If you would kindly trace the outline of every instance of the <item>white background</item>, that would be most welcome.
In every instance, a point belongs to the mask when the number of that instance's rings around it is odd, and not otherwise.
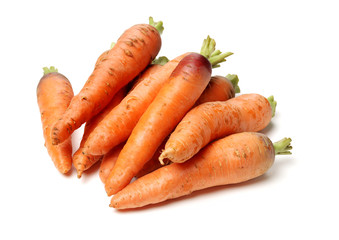
[[[339,41],[338,30],[339,16],[336,1],[173,1],[1,1],[0,6],[0,58],[1,148],[0,199],[1,239],[203,239],[308,239],[338,239],[338,185],[339,166],[338,147],[338,85]],[[225,75],[229,73],[238,73],[242,93],[256,92],[265,96],[274,95],[278,103],[276,116],[269,127],[263,131],[274,141],[286,136],[293,139],[293,156],[278,156],[274,166],[263,176],[243,184],[212,188],[179,199],[134,211],[118,211],[108,207],[110,201],[98,176],[98,165],[79,180],[74,171],[68,176],[60,175],[53,165],[44,146],[39,112],[36,100],[36,86],[42,75],[42,67],[54,65],[69,78],[76,94],[90,75],[97,57],[115,41],[124,30],[137,23],[147,23],[149,15],[164,22],[163,44],[160,54],[172,58],[188,51],[199,51],[202,41],[208,34],[216,40],[218,49],[235,53],[212,74]],[[74,134],[74,149],[79,145],[82,128]]]

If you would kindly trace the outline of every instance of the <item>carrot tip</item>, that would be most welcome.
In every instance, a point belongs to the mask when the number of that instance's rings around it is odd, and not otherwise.
[[[214,39],[210,38],[208,35],[206,39],[204,39],[201,49],[200,54],[206,57],[210,62],[213,68],[221,67],[219,63],[226,61],[226,57],[227,57],[234,54],[231,52],[222,53],[220,50],[215,50],[216,43]]]
[[[287,155],[292,154],[290,150],[292,150],[292,146],[290,144],[292,140],[291,138],[284,138],[274,143],[273,144],[275,150],[275,154],[278,155]]]
[[[172,154],[176,151],[172,148],[168,148],[164,150],[161,154],[158,159],[160,160],[158,161],[162,164],[160,165],[167,165],[168,163],[171,159],[171,157],[169,156],[174,155]],[[168,161],[163,161],[166,160]]]
[[[272,112],[272,119],[275,115],[277,102],[274,100],[274,96],[272,95],[267,98],[267,99],[269,102],[271,106]]]
[[[231,81],[232,84],[235,91],[235,93],[240,93],[240,88],[238,84],[239,83],[239,79],[237,75],[235,74],[228,74],[226,77],[227,79]]]
[[[53,66],[49,67],[51,68],[45,67],[43,67],[44,75],[46,75],[50,73],[57,72],[58,72],[58,69]]]
[[[149,20],[149,25],[150,25],[156,28],[161,35],[163,31],[164,30],[163,23],[162,21],[154,22],[153,16],[152,18],[150,15]]]

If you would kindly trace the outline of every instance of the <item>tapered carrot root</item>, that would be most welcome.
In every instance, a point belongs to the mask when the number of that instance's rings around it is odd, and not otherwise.
[[[121,150],[123,147],[125,143],[122,143],[112,149],[106,154],[103,157],[102,161],[100,165],[99,173],[99,177],[104,184],[110,172],[114,166],[119,154],[120,154]]]
[[[256,132],[266,128],[275,112],[271,110],[276,108],[274,102],[270,103],[268,99],[258,94],[245,94],[223,102],[211,102],[202,104],[191,110],[182,120],[171,135],[167,142],[164,150],[159,158],[161,163],[165,158],[173,162],[184,162],[192,157],[211,141],[234,133],[250,131]]]
[[[171,75],[169,80],[161,89],[153,101],[149,106],[136,125],[121,152],[115,165],[105,183],[105,188],[108,195],[114,194],[124,188],[137,173],[141,170],[144,165],[153,155],[161,143],[170,133],[185,114],[194,104],[201,94],[209,82],[211,75],[211,64],[206,58],[199,54],[191,53],[182,59]]]
[[[78,95],[73,98],[69,106],[61,118],[53,125],[51,137],[53,144],[58,144],[62,142],[72,134],[79,127],[101,111],[110,101],[119,89],[135,78],[156,56],[160,49],[161,43],[160,34],[156,28],[148,24],[138,24],[130,28],[123,33],[111,50],[108,51],[107,57],[102,59],[96,66],[93,72]]]
[[[231,135],[210,144],[190,160],[184,163],[175,163],[161,168],[153,172],[138,179],[113,196],[110,206],[118,209],[135,208],[156,203],[190,194],[195,191],[215,186],[239,183],[252,179],[264,174],[272,165],[275,159],[275,153],[283,152],[289,154],[291,139],[284,139],[284,144],[273,145],[268,137],[260,133],[252,133],[246,132]]]
[[[73,92],[72,87],[68,79],[57,71],[53,66],[49,68],[44,68],[44,75],[41,79],[37,87],[37,100],[40,111],[44,137],[45,141],[45,146],[56,168],[62,173],[66,173],[72,168],[72,147],[71,138],[69,138],[61,144],[57,146],[53,145],[52,144],[50,136],[51,132],[51,126],[64,112],[70,103],[73,96]]]
[[[86,154],[85,151],[84,146],[90,134],[112,109],[117,106],[126,95],[126,87],[124,87],[118,91],[118,92],[113,98],[109,104],[98,114],[88,121],[85,126],[83,136],[81,141],[79,149],[74,153],[73,158],[73,163],[77,171],[78,178],[80,178],[83,172],[88,169],[104,157],[101,155],[96,155]]]
[[[136,82],[137,86],[132,89],[128,95],[107,117],[98,126],[89,137],[85,146],[87,154],[100,155],[106,154],[108,151],[122,142],[126,141],[138,121],[160,90],[168,80],[170,75],[182,59],[190,53],[185,53],[170,61],[166,58],[160,58],[154,63],[164,65],[162,67],[157,65],[153,66],[146,70]],[[215,41],[208,37],[209,41],[204,40],[202,51],[206,56],[211,57],[213,63],[212,67],[219,66],[219,63],[227,60],[225,58],[233,54],[229,52],[223,53],[219,51],[215,55]],[[213,80],[211,84],[225,85],[222,80],[218,81]],[[220,96],[224,96],[224,92],[219,92]],[[137,84],[139,81],[143,81],[142,85]],[[226,86],[229,92],[230,86]],[[214,56],[210,56],[214,53]]]

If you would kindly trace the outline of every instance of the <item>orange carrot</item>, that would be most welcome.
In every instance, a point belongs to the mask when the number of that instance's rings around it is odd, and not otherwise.
[[[108,195],[112,195],[119,191],[128,184],[133,177],[141,170],[144,165],[153,155],[161,143],[175,127],[188,110],[192,107],[207,85],[211,76],[211,64],[206,58],[199,54],[195,53],[191,53],[182,59],[171,75],[169,80],[161,89],[153,101],[149,106],[136,125],[121,152],[115,165],[105,183],[105,188]]]
[[[45,141],[45,146],[56,168],[62,173],[67,173],[71,169],[72,163],[72,147],[71,138],[69,138],[63,143],[57,146],[53,145],[52,144],[50,136],[51,128],[51,124],[57,120],[64,112],[68,106],[73,96],[73,92],[72,87],[68,79],[63,75],[59,73],[56,68],[52,67],[49,68],[45,67],[43,77],[41,78],[37,87],[37,100],[40,111],[44,137]]]
[[[125,188],[112,197],[110,206],[118,209],[135,208],[151,204],[157,203],[189,194],[195,191],[216,186],[243,182],[257,177],[265,173],[272,165],[275,159],[275,155],[284,154],[292,154],[289,150],[293,149],[290,145],[291,139],[285,139],[273,144],[268,137],[260,133],[255,133],[246,132],[242,133],[234,134],[216,141],[207,146],[190,160],[184,163],[174,163],[159,169],[134,181]]]
[[[272,96],[268,99],[258,94],[244,94],[227,101],[217,102],[210,102],[202,104],[191,110],[182,120],[171,135],[165,146],[164,150],[159,158],[160,163],[165,159],[168,159],[172,162],[184,162],[192,157],[211,141],[234,133],[250,131],[256,132],[261,130],[268,125],[275,111],[275,107],[276,103]]]
[[[133,26],[124,32],[113,47],[108,53],[106,58],[103,58],[96,66],[93,72],[78,95],[73,98],[69,106],[61,118],[53,126],[51,135],[53,144],[58,144],[62,142],[70,136],[74,130],[78,128],[102,110],[110,101],[119,89],[120,89],[137,76],[155,58],[159,51],[161,46],[161,40],[159,32],[156,28],[148,24],[139,24]],[[160,29],[162,23],[154,25]]]
[[[137,82],[143,81],[143,83],[133,88],[122,102],[112,111],[108,115],[97,127],[90,135],[85,145],[87,154],[100,155],[106,154],[108,151],[122,142],[126,141],[142,115],[164,85],[168,80],[170,75],[181,60],[190,53],[186,53],[168,62],[162,67],[157,65],[147,69],[141,76]],[[213,67],[217,66],[221,62],[226,61],[225,58],[233,54],[229,52],[223,53],[219,52],[217,55],[213,56],[209,60],[213,62]],[[215,42],[211,37],[209,42],[204,41],[204,44],[208,44],[210,50],[202,50],[206,55],[215,51]],[[158,62],[162,60],[168,61],[168,60],[159,58]]]
[[[117,146],[112,149],[106,154],[103,156],[102,161],[100,165],[99,176],[102,182],[105,183],[106,180],[110,172],[114,166],[119,154],[125,143],[121,143],[121,144]]]
[[[115,95],[111,101],[102,111],[87,122],[85,126],[83,135],[82,140],[81,140],[79,149],[74,153],[73,158],[73,163],[77,171],[77,175],[79,179],[84,171],[88,169],[98,161],[102,159],[103,156],[98,155],[94,156],[95,155],[86,154],[84,150],[84,145],[89,135],[95,128],[113,108],[118,105],[125,96],[126,94],[126,87],[123,87],[123,88],[119,90],[117,94]]]

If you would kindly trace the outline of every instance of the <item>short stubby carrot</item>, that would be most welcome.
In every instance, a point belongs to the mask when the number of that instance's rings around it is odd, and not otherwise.
[[[231,135],[209,144],[190,160],[184,163],[172,163],[140,178],[130,184],[112,197],[110,206],[119,209],[135,208],[157,203],[187,195],[195,191],[221,185],[234,184],[250,180],[264,174],[273,164],[275,159],[275,155],[286,154],[291,154],[290,138],[285,138],[273,144],[269,138],[262,133],[244,132]]]
[[[52,67],[48,68],[44,67],[44,76],[40,80],[37,87],[37,100],[40,111],[44,137],[45,141],[45,146],[56,168],[62,173],[66,173],[72,168],[72,145],[71,138],[69,138],[61,144],[56,146],[52,144],[50,136],[51,130],[51,126],[64,112],[68,106],[74,94],[71,84],[65,76],[59,73],[56,68]]]
[[[120,89],[136,77],[155,58],[159,51],[161,46],[161,41],[160,34],[156,28],[148,24],[139,24],[131,27],[122,34],[112,49],[109,50],[106,57],[101,59],[79,93],[72,100],[69,106],[63,115],[53,126],[51,136],[53,144],[58,144],[62,142],[67,138],[78,128],[102,110],[110,101],[119,89]]]
[[[86,154],[85,151],[84,146],[86,142],[89,135],[111,110],[119,104],[126,94],[126,87],[121,88],[108,105],[99,113],[87,122],[85,126],[83,135],[81,140],[79,149],[74,153],[73,158],[73,164],[77,171],[78,178],[80,178],[83,172],[88,169],[97,162],[101,160],[103,156],[101,155],[96,155]]]
[[[208,84],[211,76],[211,64],[206,58],[199,54],[195,53],[191,53],[183,58],[172,73],[169,80],[161,89],[153,101],[142,116],[133,130],[119,156],[115,165],[105,183],[105,188],[108,195],[114,194],[124,188],[141,169],[147,161],[149,161],[161,143],[171,132],[186,113],[194,104]]]
[[[189,111],[179,124],[171,135],[165,146],[164,150],[159,158],[160,163],[166,158],[172,162],[184,162],[192,157],[211,141],[225,136],[230,134],[249,131],[254,132],[262,130],[269,124],[271,119],[274,114],[275,106],[276,102],[270,98],[271,102],[266,98],[258,94],[243,94],[227,101],[215,102],[207,102],[196,107]]]

